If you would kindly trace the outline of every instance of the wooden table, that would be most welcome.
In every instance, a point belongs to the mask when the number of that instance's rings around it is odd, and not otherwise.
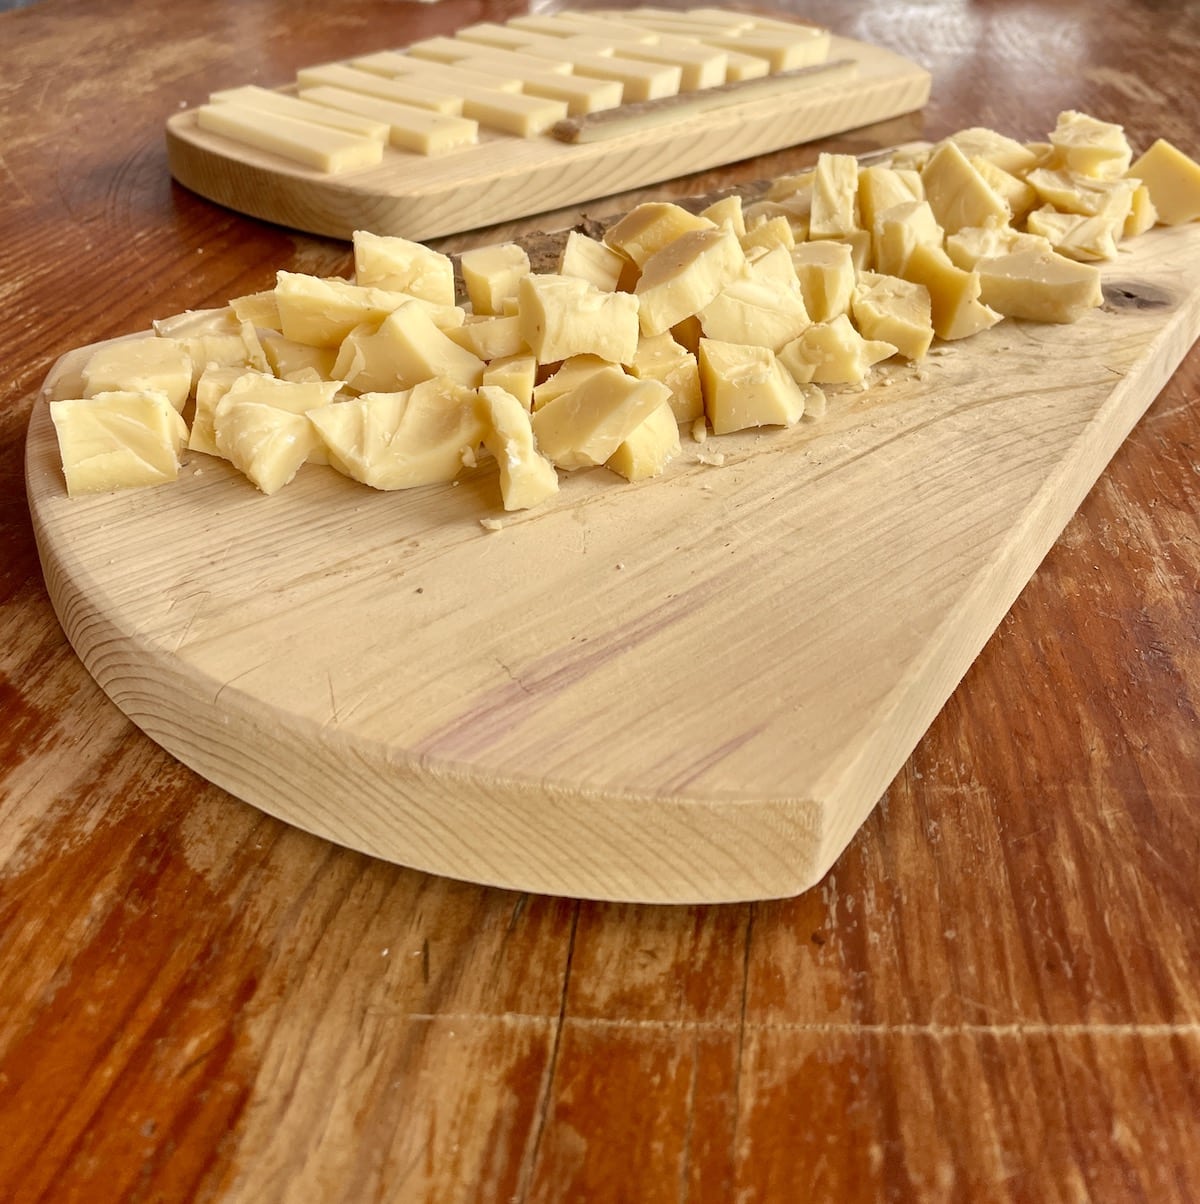
[[[138,732],[99,691],[64,639],[43,586],[23,489],[23,443],[36,389],[61,352],[271,284],[276,270],[346,271],[347,248],[224,212],[169,181],[161,128],[166,115],[225,85],[284,82],[300,66],[516,15],[513,3],[157,4],[142,0],[43,0],[0,16],[0,172],[4,372],[0,438],[0,1198],[9,1201],[973,1201],[1193,1201],[1200,1198],[1200,410],[1200,353],[1193,351],[1122,448],[841,860],[819,886],[795,900],[713,907],[639,907],[520,895],[430,877],[339,849],[271,820],[190,773]],[[1036,138],[1069,106],[1122,122],[1138,146],[1161,134],[1200,153],[1200,7],[1135,0],[1032,4],[813,0],[804,15],[917,60],[933,70],[933,97],[925,112],[822,144],[855,152],[977,123]],[[810,145],[646,192],[683,196],[796,168],[816,157]],[[576,219],[563,214],[441,242],[451,250]]]

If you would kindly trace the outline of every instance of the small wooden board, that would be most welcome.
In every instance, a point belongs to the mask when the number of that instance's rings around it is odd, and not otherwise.
[[[853,79],[837,71],[825,82],[819,74],[803,91],[741,103],[598,142],[569,144],[548,135],[526,139],[480,131],[479,144],[433,157],[387,148],[380,166],[330,175],[301,167],[280,157],[250,148],[198,128],[194,109],[171,116],[166,125],[170,171],[180,183],[210,200],[251,216],[317,234],[348,240],[355,229],[425,240],[552,210],[825,137],[920,109],[928,100],[931,76],[925,69],[891,52],[846,38],[832,37],[829,61],[851,60],[857,65]]]
[[[690,444],[664,478],[630,486],[603,469],[570,475],[554,502],[516,517],[500,512],[494,471],[483,465],[454,484],[381,495],[313,465],[278,494],[265,498],[224,462],[192,454],[179,481],[153,489],[68,499],[45,399],[34,407],[27,445],[27,492],[49,592],[67,635],[94,677],[135,724],[200,774],[268,812],[339,843],[440,874],[533,891],[626,900],[711,901],[790,895],[817,883],[858,828],[1119,445],[1200,333],[1200,228],[1154,230],[1105,269],[1107,305],[1069,328],[1011,322],[933,353],[919,370],[900,366],[869,390],[836,393],[824,419]],[[75,391],[85,350],[63,357],[46,383],[47,397]],[[502,520],[500,532],[484,531],[481,515]]]

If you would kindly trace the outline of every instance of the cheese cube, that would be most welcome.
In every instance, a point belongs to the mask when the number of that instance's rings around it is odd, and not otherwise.
[[[554,399],[574,389],[588,377],[601,369],[614,366],[607,360],[592,354],[581,354],[567,358],[560,363],[559,367],[533,388],[531,408],[536,411]]]
[[[521,279],[518,292],[519,333],[540,363],[556,362],[579,354],[594,354],[615,364],[631,362],[636,351],[639,330],[638,301],[632,294],[602,291],[584,279],[551,274],[530,274]]]
[[[634,291],[640,303],[639,318],[642,334],[660,334],[693,315],[714,299],[721,289],[744,271],[746,259],[737,236],[729,226],[694,229],[681,236],[647,259]]]
[[[873,261],[878,272],[889,275],[904,276],[908,261],[917,246],[923,245],[938,249],[942,248],[946,233],[938,223],[928,201],[904,203],[882,211],[877,217],[873,235]]]
[[[811,321],[826,322],[848,310],[855,283],[855,273],[852,251],[848,244],[833,240],[823,240],[816,242],[798,244],[790,256],[802,291],[804,303]]]
[[[337,356],[337,349],[332,347],[319,347],[289,339],[274,331],[265,331],[261,337],[261,341],[268,367],[274,375],[281,378],[305,369],[312,369],[325,379],[332,379],[335,375],[333,371]]]
[[[630,433],[606,462],[607,467],[632,483],[661,475],[667,464],[681,451],[678,423],[670,405],[659,406]]]
[[[797,382],[823,384],[856,384],[862,381],[872,365],[895,354],[897,347],[885,341],[865,339],[853,326],[844,312],[826,323],[814,323],[779,353],[779,360]]]
[[[812,388],[797,382],[769,348],[702,339],[699,346],[699,360],[701,383],[708,420],[715,434],[724,434],[743,429],[767,425],[792,425],[803,416]]]
[[[930,293],[932,319],[935,335],[944,340],[960,339],[988,328],[1000,320],[1001,315],[980,302],[980,280],[977,272],[966,272],[956,266],[942,248],[921,244],[915,248],[906,265],[904,278],[924,285]]]
[[[56,435],[69,496],[158,484],[178,477],[179,457],[187,438],[187,427],[168,395],[160,391],[109,390],[84,399],[63,399],[50,402],[49,409]]]
[[[1129,175],[1143,182],[1158,214],[1158,220],[1167,225],[1177,225],[1196,220],[1200,215],[1200,164],[1164,139],[1158,139],[1130,166]]]
[[[860,226],[857,197],[859,163],[854,156],[821,152],[818,156],[812,183],[812,197],[809,224],[809,237],[814,239],[845,236]]]
[[[755,274],[749,264],[743,274],[726,284],[716,296],[698,312],[704,337],[721,342],[762,345],[776,351],[796,337],[811,322],[801,288],[780,284]]]
[[[1051,251],[1050,243],[1045,237],[1017,230],[1007,225],[989,225],[980,227],[965,227],[945,239],[944,248],[954,264],[965,271],[973,270],[981,260],[1009,254],[1021,250]]]
[[[588,281],[598,289],[608,292],[616,291],[626,260],[620,253],[602,243],[572,229],[568,235],[559,259],[558,270],[559,275],[578,277]]]
[[[1058,162],[1069,171],[1089,176],[1112,177],[1123,175],[1130,166],[1131,151],[1122,127],[1113,123],[1104,122],[1074,110],[1065,110],[1058,115],[1055,129],[1049,134],[1049,142],[1055,151]]]
[[[861,169],[858,176],[857,193],[861,226],[868,231],[873,230],[878,216],[885,210],[894,206],[926,199],[920,173],[910,170],[899,170],[890,166],[877,164]]]
[[[1004,316],[1048,323],[1073,323],[1089,310],[1099,306],[1104,302],[1099,268],[1070,260],[1051,251],[1024,250],[980,261],[977,268],[981,284],[980,300]]]
[[[939,225],[948,235],[965,226],[978,226],[993,222],[1007,222],[1012,214],[1002,196],[991,185],[954,142],[943,142],[937,146],[921,173],[925,196]]]
[[[231,401],[227,393],[218,406],[214,427],[215,441],[219,453],[237,468],[264,494],[272,495],[290,481],[317,446],[317,436],[306,416],[259,401]]]
[[[636,206],[606,231],[603,241],[606,245],[631,260],[642,270],[652,256],[689,232],[713,228],[715,224],[708,218],[692,213],[681,206],[670,202],[646,202]]]
[[[853,323],[865,338],[893,345],[904,358],[914,361],[924,357],[934,338],[930,295],[926,286],[898,278],[868,272],[859,274],[851,305]]]
[[[193,381],[193,362],[186,350],[176,339],[152,335],[141,338],[116,340],[99,348],[91,354],[82,369],[83,391],[85,398],[108,392],[147,393],[160,393],[166,396],[175,409],[181,411],[189,398]]]
[[[202,372],[195,390],[195,408],[187,443],[189,450],[223,458],[215,439],[215,414],[218,404],[237,380],[246,373],[244,368],[210,365]]]
[[[447,333],[447,337],[485,362],[495,359],[516,356],[530,351],[521,335],[518,315],[470,315],[463,326]]]
[[[510,242],[467,250],[460,254],[460,265],[464,285],[473,310],[477,314],[487,315],[502,314],[505,300],[517,296],[519,283],[530,272],[530,263],[527,252],[518,244]]]
[[[1047,239],[1053,250],[1072,259],[1084,262],[1115,259],[1118,253],[1117,244],[1123,233],[1125,219],[1102,216],[1089,216],[1061,212],[1048,205],[1030,212],[1026,221],[1027,231]]]
[[[352,233],[352,238],[356,284],[401,293],[448,307],[455,306],[455,288],[453,264],[449,257],[419,243],[397,236],[379,236],[363,229]]]
[[[553,465],[537,451],[529,412],[516,397],[495,386],[485,385],[479,389],[476,404],[476,413],[482,425],[484,445],[497,462],[503,508],[508,511],[534,507],[558,491],[559,485],[557,473]]]
[[[717,225],[729,225],[739,237],[746,233],[746,224],[742,196],[737,193],[733,193],[721,198],[704,208],[698,215]]]
[[[642,337],[630,369],[630,373],[641,379],[653,379],[663,382],[670,390],[669,404],[677,422],[691,422],[703,414],[703,402],[696,356],[678,343],[668,331],[657,335]]]
[[[945,140],[951,142],[970,160],[984,159],[1006,173],[1021,177],[1031,169],[1039,165],[1044,155],[1024,144],[987,127],[972,127],[958,131]]]
[[[537,363],[533,355],[514,355],[493,360],[485,366],[481,386],[488,385],[497,387],[517,398],[527,410],[532,408],[532,395],[537,373]]]

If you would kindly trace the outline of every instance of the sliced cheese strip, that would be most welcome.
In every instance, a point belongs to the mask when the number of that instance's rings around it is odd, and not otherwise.
[[[527,94],[560,101],[566,103],[568,116],[577,117],[618,107],[622,102],[623,88],[620,82],[546,71],[537,72],[531,71],[524,75],[523,89]],[[494,72],[504,73],[507,69],[503,62],[495,62],[490,56],[460,60],[462,68],[484,75]]]
[[[463,113],[487,127],[524,137],[531,137],[545,132],[559,121],[565,119],[568,111],[566,102],[522,93],[514,94],[490,90],[485,87],[476,86],[462,90]]]
[[[534,56],[481,43],[448,38],[439,38],[415,44],[408,49],[407,55],[461,67],[463,61],[483,56],[505,66],[506,71],[522,76],[530,72],[552,72],[556,74],[570,74],[572,66],[566,61]],[[430,54],[425,54],[423,48],[437,43]]]
[[[333,63],[299,70],[296,80],[302,90],[324,86],[333,87],[448,115],[462,115],[462,99],[448,92],[444,87],[386,78],[341,64]]]
[[[626,39],[633,35],[640,39],[654,40],[654,32],[615,21],[589,19],[586,14],[565,13],[539,14],[513,17],[506,23],[508,28],[554,37],[569,37],[583,32],[592,33],[605,40]]]
[[[444,153],[456,148],[475,143],[478,138],[478,122],[465,117],[438,113],[328,86],[300,90],[301,98],[342,111],[371,117],[389,123],[391,144],[402,149],[428,155]]]
[[[693,90],[721,85],[727,81],[728,52],[719,48],[674,38],[664,38],[653,44],[620,44],[614,54],[620,57],[677,66],[681,69],[681,90]]]
[[[382,160],[383,144],[375,139],[351,134],[323,125],[244,106],[236,101],[202,106],[196,110],[197,123],[200,128],[244,144],[279,155],[294,162],[329,173],[376,165]]]
[[[830,38],[827,32],[813,28],[802,30],[796,34],[761,30],[725,35],[704,34],[698,39],[705,44],[766,59],[772,72],[779,72],[819,63],[828,56]]]
[[[354,68],[371,72],[387,78],[399,78],[423,85],[442,85],[455,89],[470,86],[484,86],[510,92],[522,91],[522,79],[520,73],[510,70],[502,74],[495,74],[483,80],[464,71],[458,66],[413,57],[397,52],[380,52],[352,60],[351,64]]]
[[[531,38],[536,37],[528,32],[489,22],[483,22],[458,30],[455,35],[455,39],[517,51],[523,51],[530,44]]]
[[[619,81],[623,87],[623,100],[628,103],[656,99],[677,94],[680,88],[682,73],[678,66],[639,62],[579,49],[570,45],[572,39],[562,39],[549,43],[533,42],[528,45],[527,52],[540,57],[565,58],[570,62],[575,74]]]
[[[387,123],[330,109],[289,95],[253,85],[248,85],[213,92],[209,98],[210,103],[236,102],[247,107],[308,121],[338,129],[362,137],[373,138],[381,142],[388,141],[389,129]]]
[[[618,19],[649,25],[666,25],[676,32],[686,32],[696,29],[712,28],[734,31],[752,28],[756,20],[752,14],[718,9],[696,9],[683,11],[664,9],[651,6],[643,6],[632,10],[612,10],[612,15]]]

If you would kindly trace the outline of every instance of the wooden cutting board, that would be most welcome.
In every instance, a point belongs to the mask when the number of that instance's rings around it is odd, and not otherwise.
[[[349,239],[355,229],[424,240],[544,212],[782,149],[918,110],[929,100],[929,71],[893,52],[835,35],[831,40],[828,62],[852,67],[813,76],[811,85],[796,93],[743,102],[596,142],[569,145],[547,135],[526,139],[480,130],[479,144],[434,157],[388,148],[380,166],[328,175],[264,153],[198,128],[195,109],[177,113],[165,123],[170,170],[177,181],[206,198],[251,216],[320,235]]]
[[[624,900],[713,901],[791,895],[816,884],[854,834],[1123,439],[1200,333],[1200,228],[1148,233],[1105,270],[1107,304],[1073,327],[1009,323],[934,352],[921,368],[896,367],[870,390],[833,393],[827,416],[798,426],[690,443],[664,478],[632,486],[601,469],[569,476],[557,501],[516,517],[502,514],[493,472],[482,466],[456,484],[381,495],[313,465],[277,495],[264,497],[223,462],[192,454],[178,482],[152,489],[68,500],[45,399],[34,407],[27,445],[27,491],[49,592],[67,635],[97,682],[138,726],[198,773],[279,818],[358,850],[445,875],[535,891]],[[72,394],[83,351],[56,365],[45,395]]]

